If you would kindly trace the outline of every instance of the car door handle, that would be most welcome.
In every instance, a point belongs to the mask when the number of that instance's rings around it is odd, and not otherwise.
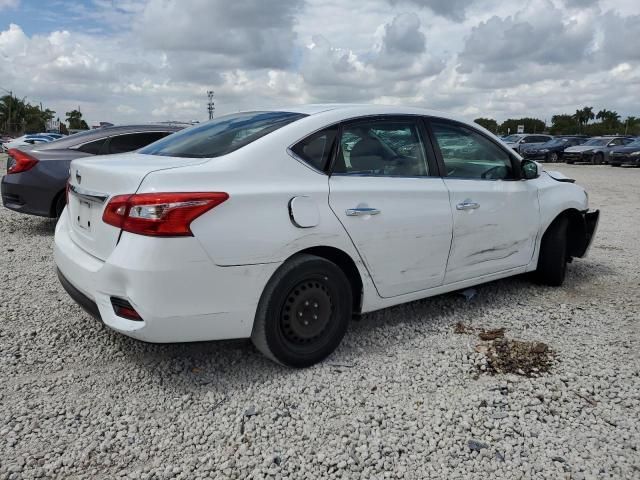
[[[478,209],[480,206],[480,204],[476,202],[472,202],[466,200],[456,205],[456,209],[459,210],[469,210]]]
[[[379,209],[367,207],[359,207],[355,208],[347,209],[345,213],[348,216],[356,216],[373,215],[377,215],[381,213]]]

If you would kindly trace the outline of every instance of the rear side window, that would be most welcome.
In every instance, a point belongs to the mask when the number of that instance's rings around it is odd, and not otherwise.
[[[194,158],[209,158],[221,156],[235,151],[272,132],[307,115],[303,114],[288,112],[275,112],[248,112],[226,115],[210,121],[181,131],[144,148],[139,153],[154,155]]]
[[[77,150],[94,155],[99,154],[101,149],[106,142],[108,138],[103,138],[98,140],[84,144],[77,148]]]
[[[390,118],[383,120],[366,120],[348,124],[344,126],[338,149],[333,172],[339,174],[371,176],[402,177],[427,176],[428,172],[427,160],[424,145],[420,136],[418,123],[414,120],[398,120]]]
[[[134,151],[146,146],[168,135],[171,132],[142,132],[138,133],[126,134],[112,137],[110,141],[109,152],[113,154]]]
[[[323,171],[326,169],[337,135],[337,128],[329,128],[315,133],[299,142],[291,148],[292,152],[296,154],[301,159],[316,169]]]

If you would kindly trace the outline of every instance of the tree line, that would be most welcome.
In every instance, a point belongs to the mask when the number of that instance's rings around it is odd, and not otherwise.
[[[516,119],[508,119],[500,124],[492,118],[478,118],[473,121],[494,133],[502,135],[517,133],[517,126],[524,125],[524,133],[546,133],[557,135],[583,134],[592,136],[603,135],[640,135],[640,117],[629,116],[624,119],[615,111],[604,109],[595,112],[594,107],[586,106],[571,114],[560,114],[552,116],[551,125],[547,125],[543,120],[528,117]]]
[[[13,135],[18,135],[26,133],[38,133],[46,131],[47,123],[55,118],[55,112],[47,108],[43,108],[41,104],[34,105],[12,95],[5,95],[0,98],[0,131],[6,134]],[[76,109],[66,112],[66,120],[67,124],[60,122],[60,133],[68,133],[68,129],[89,129],[88,125],[82,118],[82,113]],[[59,116],[56,120],[60,121]]]

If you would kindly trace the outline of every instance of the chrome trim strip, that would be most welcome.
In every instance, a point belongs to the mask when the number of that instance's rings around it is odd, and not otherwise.
[[[69,191],[75,195],[85,200],[90,201],[96,203],[104,203],[109,197],[109,195],[91,191],[69,184]]]

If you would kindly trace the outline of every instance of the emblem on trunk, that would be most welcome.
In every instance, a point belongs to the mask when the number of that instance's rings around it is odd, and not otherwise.
[[[78,184],[82,183],[81,182],[81,178],[82,178],[78,170],[76,170],[75,177],[77,181]]]

